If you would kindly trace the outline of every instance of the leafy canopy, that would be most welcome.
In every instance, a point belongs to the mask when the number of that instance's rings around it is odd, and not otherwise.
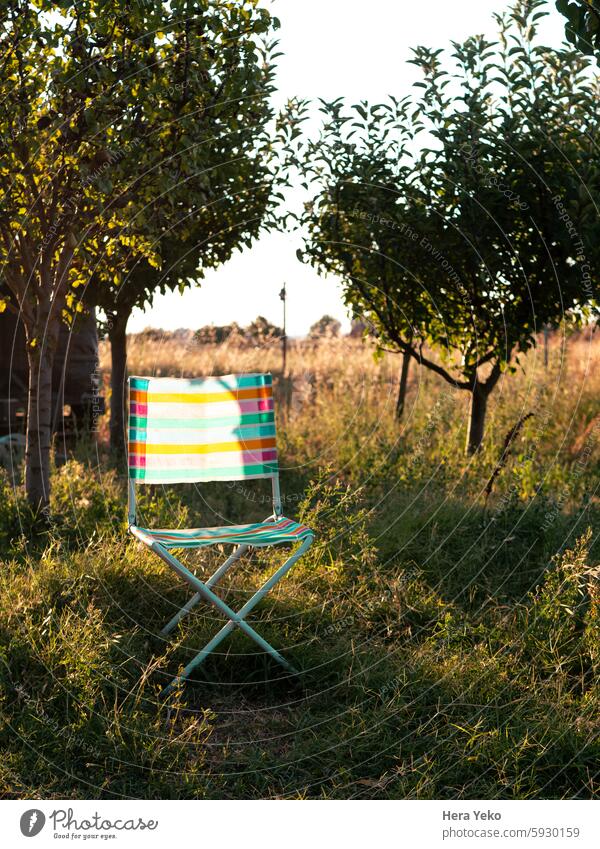
[[[61,321],[72,319],[73,312],[83,308],[80,294],[91,279],[93,301],[113,306],[127,274],[133,282],[128,291],[134,305],[148,298],[156,285],[170,286],[198,270],[200,253],[183,249],[189,242],[211,246],[202,254],[206,265],[232,250],[199,212],[224,197],[247,197],[245,181],[252,166],[247,132],[256,126],[260,133],[265,123],[265,101],[270,89],[270,62],[262,56],[260,43],[277,23],[255,0],[178,0],[125,3],[121,0],[82,0],[78,3],[10,0],[0,7],[0,95],[4,106],[0,119],[0,271],[11,293],[10,308],[20,312],[25,327],[30,364],[26,462],[26,490],[35,508],[48,504],[52,363]],[[218,232],[238,226],[246,207],[235,200]],[[250,239],[253,229],[242,225],[237,238]],[[258,189],[258,206],[264,205],[264,189]],[[167,235],[176,227],[176,245]],[[167,266],[159,278],[152,270]]]
[[[270,90],[271,70],[258,41],[269,33],[275,22],[256,0],[228,3],[211,0],[179,0],[125,4],[111,0],[89,0],[80,3],[12,2],[3,5],[0,44],[3,65],[0,86],[4,107],[0,120],[0,178],[4,195],[0,215],[0,259],[7,282],[23,315],[31,343],[43,332],[50,313],[66,315],[76,299],[74,290],[88,282],[91,272],[117,286],[121,281],[121,262],[125,256],[142,257],[151,267],[161,265],[162,233],[176,219],[179,239],[193,238],[198,201],[217,202],[226,190],[243,195],[250,165],[236,166],[247,150],[251,126],[265,126],[265,95]],[[228,156],[222,160],[216,186],[210,172],[229,139]]]
[[[567,20],[565,24],[565,34],[568,40],[579,50],[587,54],[596,53],[600,60],[600,2],[596,0],[556,0],[556,8]]]
[[[167,172],[167,184],[142,195],[125,190],[124,197],[129,198],[130,230],[150,238],[159,263],[120,246],[119,274],[113,275],[114,257],[99,261],[86,297],[108,312],[128,316],[133,308],[147,306],[156,293],[183,287],[202,278],[206,270],[223,264],[237,247],[250,246],[262,227],[269,225],[269,214],[282,198],[276,187],[275,159],[276,143],[272,130],[273,111],[269,99],[272,92],[276,42],[263,40],[264,18],[261,12],[252,22],[245,11],[238,8],[243,25],[236,31],[231,27],[226,38],[232,53],[222,51],[222,31],[211,34],[203,30],[199,44],[173,45],[175,57],[180,49],[202,51],[202,74],[190,81],[190,59],[170,62],[165,68],[164,92],[175,116],[166,141],[159,136],[156,142],[166,148],[159,169]],[[285,109],[280,118],[285,124]]]
[[[596,271],[600,237],[595,205],[600,198],[600,172],[593,140],[597,132],[597,81],[591,77],[588,60],[569,50],[559,54],[538,44],[535,25],[542,15],[539,2],[518,3],[508,16],[498,16],[499,39],[489,43],[481,35],[453,45],[450,64],[439,50],[417,47],[413,61],[424,74],[413,97],[345,107],[342,100],[322,104],[324,122],[318,139],[290,146],[289,157],[300,167],[311,197],[299,219],[307,238],[299,257],[323,271],[340,275],[349,307],[375,328],[381,346],[408,352],[452,383],[466,389],[482,378],[478,370],[485,365],[489,389],[519,353],[535,344],[535,334],[545,323],[555,326],[566,316],[581,322],[595,309],[598,293]],[[441,353],[441,364],[424,355],[428,347]]]

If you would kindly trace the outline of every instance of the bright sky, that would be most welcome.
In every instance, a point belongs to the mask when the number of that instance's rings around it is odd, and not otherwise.
[[[431,0],[415,4],[392,0],[266,0],[265,5],[280,19],[279,42],[283,54],[278,61],[276,107],[293,96],[310,99],[344,97],[354,102],[363,98],[377,102],[390,93],[399,97],[407,94],[420,72],[407,62],[411,48],[419,44],[444,48],[454,41],[482,32],[492,38],[496,32],[492,14],[509,8],[505,0]],[[222,268],[208,273],[202,284],[181,294],[173,293],[155,298],[153,308],[133,313],[128,330],[133,333],[150,326],[171,330],[180,327],[196,328],[209,324],[220,325],[235,321],[244,326],[260,314],[281,325],[282,305],[278,295],[285,280],[288,294],[288,335],[304,335],[312,323],[327,312],[341,320],[346,330],[349,325],[337,281],[333,277],[324,278],[297,260],[295,253],[300,244],[298,234],[273,233],[260,238],[252,248],[237,253]],[[563,21],[551,1],[547,3],[550,14],[539,29],[546,43],[558,45],[563,41]]]

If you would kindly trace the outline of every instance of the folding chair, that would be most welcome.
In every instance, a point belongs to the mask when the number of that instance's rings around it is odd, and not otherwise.
[[[248,374],[192,379],[130,377],[129,382],[130,404],[128,451],[129,479],[128,517],[129,531],[165,561],[196,592],[160,632],[166,636],[202,600],[209,602],[229,620],[160,695],[166,695],[182,682],[222,641],[237,626],[291,673],[296,672],[289,663],[247,623],[246,617],[257,604],[283,577],[311,545],[315,536],[310,529],[282,516],[271,374]],[[186,530],[149,529],[137,526],[136,484],[175,484],[184,482],[233,481],[266,478],[272,481],[273,513],[262,523]],[[302,543],[250,599],[236,612],[212,590],[217,582],[248,549],[297,542]],[[168,550],[204,547],[217,544],[233,545],[234,551],[209,579],[201,581]]]

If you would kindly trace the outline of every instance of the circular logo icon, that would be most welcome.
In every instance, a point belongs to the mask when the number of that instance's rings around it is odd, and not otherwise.
[[[33,837],[40,833],[44,826],[46,818],[43,812],[38,809],[29,809],[23,813],[20,819],[20,828],[23,835],[29,837]]]

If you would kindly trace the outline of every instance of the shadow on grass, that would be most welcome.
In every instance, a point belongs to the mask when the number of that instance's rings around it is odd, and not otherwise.
[[[210,639],[224,621],[204,604],[166,641],[158,632],[191,593],[158,559],[115,537],[104,551],[60,552],[42,557],[34,569],[15,562],[4,573],[5,626],[1,626],[4,729],[0,738],[5,755],[1,775],[6,796],[28,792],[49,797],[242,798],[276,796],[406,798],[590,798],[598,793],[596,767],[600,753],[594,681],[579,699],[564,674],[537,669],[514,614],[548,567],[551,556],[588,525],[598,528],[598,511],[557,516],[541,534],[546,508],[513,509],[491,517],[448,500],[390,526],[390,517],[402,512],[390,502],[374,526],[383,531],[378,563],[332,570],[328,562],[300,566],[252,613],[251,624],[303,673],[292,679],[236,629],[192,676],[171,719],[157,699],[157,690]],[[223,588],[230,605],[240,607],[248,589],[259,585],[262,563],[252,561]],[[201,559],[209,574],[214,564],[209,556]]]
[[[380,550],[381,570],[392,576],[400,567],[417,568],[431,586],[445,598],[460,605],[470,613],[490,603],[509,604],[520,601],[539,583],[554,557],[572,544],[590,526],[595,536],[600,532],[600,508],[590,503],[578,511],[562,512],[546,499],[538,497],[527,504],[510,505],[501,510],[484,511],[481,506],[441,498],[430,501],[419,511],[406,496],[385,505],[385,509],[373,518],[373,532]]]

